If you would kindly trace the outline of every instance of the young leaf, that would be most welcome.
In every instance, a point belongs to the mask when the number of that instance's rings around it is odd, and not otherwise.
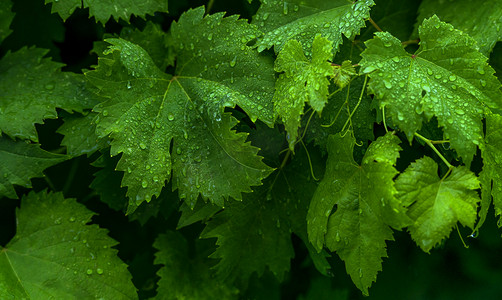
[[[8,36],[12,30],[9,29],[12,19],[13,19],[15,14],[11,11],[12,5],[12,4],[11,0],[5,0],[0,3],[0,43],[2,42],[4,38]]]
[[[392,120],[411,140],[415,132],[420,129],[424,120],[436,116],[452,146],[468,165],[482,139],[482,120],[485,107],[498,108],[502,107],[501,102],[500,82],[493,76],[494,70],[486,63],[486,57],[477,51],[476,43],[471,37],[434,17],[425,20],[420,28],[420,48],[412,55],[406,52],[400,42],[388,33],[377,33],[374,39],[366,42],[367,48],[362,54],[363,59],[360,63],[365,73],[371,77],[370,88],[387,114]]]
[[[396,180],[396,188],[399,192],[398,197],[405,205],[409,206],[408,213],[413,222],[408,228],[412,238],[427,254],[433,247],[450,234],[451,230],[458,222],[473,229],[477,211],[477,205],[480,200],[478,194],[475,190],[479,188],[479,182],[475,175],[464,166],[455,167],[447,178],[440,179],[437,174],[438,165],[430,158],[424,157],[411,164]]]
[[[58,13],[64,21],[78,8],[89,8],[89,15],[96,17],[96,21],[105,24],[112,16],[115,20],[124,19],[127,23],[132,15],[143,17],[147,14],[152,14],[156,12],[167,12],[168,8],[168,1],[164,0],[143,0],[141,1],[127,0],[66,0],[62,1],[56,0],[45,0],[45,4],[52,3],[52,13]]]
[[[497,42],[502,40],[502,32],[501,28],[502,20],[502,0],[484,0],[481,6],[479,1],[471,0],[450,0],[446,1],[424,0],[421,4],[419,10],[418,22],[435,14],[444,21],[450,23],[457,28],[468,34],[476,40],[481,52],[487,57]]]
[[[328,61],[332,58],[332,49],[330,41],[320,36],[315,37],[312,47],[312,58],[310,62],[305,56],[301,44],[295,40],[289,40],[279,54],[275,63],[275,71],[284,73],[280,74],[276,84],[274,98],[274,112],[281,117],[288,134],[289,149],[293,150],[298,136],[298,130],[306,101],[317,112],[320,114],[327,101],[329,83],[327,76],[333,75],[333,69]]]
[[[156,255],[155,263],[164,265],[157,273],[160,278],[158,292],[156,299],[167,299],[171,300],[184,299],[191,300],[232,299],[236,299],[238,291],[232,286],[220,281],[213,277],[210,268],[210,262],[199,248],[195,256],[190,258],[188,244],[184,237],[178,232],[170,232],[160,235],[154,243],[154,247],[160,251]]]
[[[252,119],[272,120],[271,113],[259,103],[270,102],[269,87],[273,82],[273,73],[267,76],[268,69],[272,70],[268,60],[260,56],[245,44],[257,33],[254,27],[234,17],[222,18],[222,14],[203,17],[204,9],[196,9],[184,14],[172,28],[173,37],[179,47],[187,50],[178,55],[176,76],[167,75],[157,68],[145,50],[136,45],[121,39],[109,39],[111,54],[101,58],[96,71],[86,73],[87,78],[100,89],[100,94],[111,99],[93,108],[101,114],[97,130],[100,136],[111,134],[112,142],[111,155],[123,154],[116,169],[126,172],[122,184],[127,187],[132,210],[144,200],[149,201],[153,195],[157,196],[173,171],[173,186],[179,189],[180,196],[193,208],[199,194],[221,207],[225,199],[229,197],[239,200],[242,192],[251,192],[250,186],[258,185],[271,171],[257,154],[258,149],[245,142],[247,134],[232,131],[237,122],[230,114],[223,111],[225,106],[233,107],[237,104],[249,113]],[[197,31],[201,36],[192,36]]]
[[[48,118],[57,118],[56,108],[61,108],[69,112],[75,111],[81,112],[85,109],[90,109],[99,102],[96,96],[87,89],[84,77],[78,74],[60,71],[62,64],[54,62],[47,58],[42,58],[47,54],[48,50],[33,48],[23,48],[14,53],[8,52],[0,61],[0,73],[2,77],[0,84],[0,131],[14,138],[29,139],[33,141],[38,141],[34,123],[41,123]]]
[[[394,187],[393,177],[398,173],[394,166],[401,149],[399,145],[399,139],[391,133],[379,138],[370,145],[360,166],[353,160],[353,147],[356,142],[349,131],[344,137],[340,135],[330,136],[328,142],[328,157],[326,173],[314,195],[307,216],[307,224],[309,239],[319,252],[325,244],[331,251],[335,251],[346,264],[346,269],[355,284],[364,294],[368,294],[368,289],[376,278],[377,273],[381,270],[382,257],[386,257],[386,240],[393,240],[391,226],[398,229],[406,225],[406,219],[403,208],[394,196],[397,192]]]
[[[374,5],[373,0],[362,0],[355,2],[343,0],[328,1],[318,0],[299,1],[281,0],[269,0],[263,2],[253,20],[253,24],[258,25],[260,30],[266,34],[258,40],[257,47],[260,52],[273,46],[275,46],[276,53],[280,52],[288,40],[293,39],[298,40],[304,49],[308,49],[317,35],[325,37],[333,43],[333,49],[335,53],[342,42],[342,34],[349,38],[351,38],[358,34],[360,29],[365,26],[365,20],[369,18],[370,7]],[[307,56],[311,56],[312,52],[307,52]]]
[[[107,235],[106,231],[95,225],[86,225],[94,214],[73,199],[64,199],[61,193],[32,192],[22,199],[21,206],[17,213],[17,233],[7,246],[0,249],[0,299],[46,299],[50,298],[61,299],[79,298],[84,299],[137,299],[137,294],[126,265],[117,256],[117,250],[110,248],[117,243]]]
[[[52,153],[42,150],[38,144],[29,144],[23,141],[14,141],[6,137],[0,136],[0,198],[4,196],[15,199],[18,198],[12,185],[18,185],[30,188],[31,184],[30,179],[36,177],[44,177],[42,171],[49,167],[57,164],[70,158],[69,157]]]

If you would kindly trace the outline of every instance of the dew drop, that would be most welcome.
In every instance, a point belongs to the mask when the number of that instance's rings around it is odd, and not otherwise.
[[[400,61],[400,58],[396,56],[392,58],[393,61],[397,63]]]
[[[143,188],[147,188],[148,186],[148,182],[145,180],[142,181],[142,186]]]
[[[174,119],[174,115],[171,113],[169,113],[168,116],[168,120],[173,121]]]
[[[88,275],[92,275],[93,273],[94,272],[90,269],[87,269],[86,274]]]
[[[142,141],[139,145],[141,149],[144,149],[142,150],[146,149],[146,143],[145,145]]]
[[[230,63],[229,62],[230,67],[235,67],[236,63],[237,56],[236,58],[236,55]]]
[[[392,83],[390,81],[384,80],[384,84],[387,89],[391,89],[392,87]]]
[[[450,81],[455,81],[456,80],[456,76],[454,75],[450,75],[449,78]]]
[[[99,268],[96,270],[99,275],[102,275],[104,273],[103,269]]]
[[[45,87],[45,89],[49,90],[53,90],[55,86],[53,85],[55,84],[46,84]]]

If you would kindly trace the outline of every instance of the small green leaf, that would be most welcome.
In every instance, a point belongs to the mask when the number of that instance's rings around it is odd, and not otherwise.
[[[85,154],[89,156],[98,150],[108,147],[108,138],[99,138],[96,133],[96,127],[95,120],[97,119],[98,113],[91,112],[83,116],[75,114],[65,117],[63,125],[56,131],[59,133],[65,136],[64,137],[61,144],[67,148],[67,154],[73,156],[79,156]]]
[[[29,144],[23,141],[14,141],[6,137],[0,136],[0,197],[4,196],[15,199],[18,198],[12,185],[18,185],[29,188],[31,187],[30,179],[36,177],[44,177],[42,171],[49,167],[69,159],[71,157],[51,153],[41,149],[39,144]]]
[[[475,190],[479,188],[479,182],[476,176],[464,166],[453,168],[450,175],[446,178],[440,179],[437,174],[438,165],[430,158],[424,157],[411,164],[396,180],[396,188],[399,192],[398,197],[405,205],[409,206],[408,213],[413,222],[408,228],[412,238],[422,250],[428,253],[436,245],[449,235],[452,229],[458,222],[473,229],[476,218],[478,202],[480,201],[478,194]]]
[[[275,71],[284,73],[280,74],[276,84],[274,98],[274,112],[281,117],[288,134],[289,149],[293,150],[298,137],[298,128],[300,125],[305,103],[307,102],[317,112],[320,114],[327,101],[329,81],[327,77],[333,74],[333,70],[328,60],[332,58],[331,49],[332,51],[331,42],[321,36],[316,36],[312,46],[312,59],[310,62],[305,56],[301,44],[295,40],[289,40],[279,54],[275,63]]]
[[[450,140],[451,145],[463,159],[466,164],[470,163],[478,145],[482,143],[482,120],[485,107],[502,108],[501,84],[493,74],[494,70],[486,63],[487,58],[477,51],[476,43],[471,37],[434,17],[424,21],[420,29],[420,48],[412,55],[405,51],[400,41],[387,33],[377,33],[374,39],[366,42],[367,48],[362,54],[363,58],[360,64],[364,73],[370,73],[371,81],[369,87],[378,100],[381,108],[385,108],[386,115],[391,117],[394,124],[398,126],[411,140],[415,132],[421,128],[423,121],[436,116],[440,126],[444,128],[445,138]]]
[[[0,252],[0,299],[7,299],[122,299],[137,299],[136,289],[132,283],[127,267],[117,256],[117,250],[111,248],[118,244],[106,234],[106,230],[100,228],[96,225],[86,225],[94,214],[73,199],[64,199],[61,193],[32,192],[21,200],[21,207],[17,213],[17,234]]]

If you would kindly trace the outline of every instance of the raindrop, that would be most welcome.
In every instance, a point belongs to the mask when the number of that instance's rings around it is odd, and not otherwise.
[[[237,56],[236,58],[236,55],[230,63],[229,62],[230,66],[231,67],[235,67],[236,63]]]
[[[145,180],[142,181],[142,186],[143,188],[147,188],[148,186],[148,182]]]
[[[141,149],[144,149],[142,150],[146,149],[146,143],[145,145],[142,141],[139,145]]]
[[[450,81],[455,81],[456,80],[456,76],[454,75],[450,75],[449,78]]]
[[[128,81],[127,84],[127,89],[131,89],[132,86],[130,81]]]
[[[479,233],[477,230],[473,232],[467,237],[473,238],[477,238],[479,234]]]
[[[168,120],[173,121],[174,119],[174,115],[171,113],[169,113],[168,116]]]
[[[397,63],[400,61],[400,58],[396,56],[392,58],[393,61]]]
[[[88,274],[86,275],[92,275],[93,273],[94,272],[90,269],[87,269],[86,273]]]
[[[99,268],[96,270],[99,275],[102,275],[104,273],[103,269]]]

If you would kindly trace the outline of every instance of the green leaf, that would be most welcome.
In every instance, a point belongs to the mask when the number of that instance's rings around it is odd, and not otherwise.
[[[199,194],[221,207],[228,197],[240,200],[242,192],[251,192],[250,186],[258,185],[271,171],[257,154],[258,149],[245,142],[247,134],[231,130],[237,123],[236,119],[224,111],[224,107],[241,106],[255,121],[257,117],[272,121],[272,113],[263,107],[260,101],[271,102],[271,88],[274,80],[272,66],[267,59],[254,52],[246,44],[257,32],[254,27],[235,17],[222,18],[222,14],[203,17],[204,10],[200,8],[186,12],[172,28],[173,37],[179,48],[186,49],[178,55],[176,76],[167,75],[157,68],[145,50],[136,45],[121,39],[110,39],[111,46],[106,57],[101,57],[96,71],[86,73],[87,78],[100,89],[100,94],[111,99],[93,108],[100,113],[97,131],[100,136],[110,135],[112,139],[111,155],[123,154],[116,169],[126,172],[121,185],[127,186],[131,206],[129,212],[145,200],[149,201],[153,195],[157,196],[173,171],[173,186],[179,189],[180,198],[186,198],[187,203],[193,208]],[[192,32],[198,32],[200,36],[194,37]]]
[[[396,188],[399,192],[398,197],[405,205],[409,206],[408,213],[413,222],[408,228],[412,238],[422,250],[428,253],[436,245],[449,235],[453,227],[459,222],[463,225],[473,228],[476,219],[477,205],[480,200],[478,194],[475,190],[479,188],[479,182],[476,176],[467,168],[463,166],[453,168],[449,177],[440,179],[438,175],[438,165],[429,157],[424,157],[411,164],[396,180]]]
[[[345,136],[338,135],[329,137],[328,144],[328,157],[326,173],[314,195],[307,216],[307,224],[309,239],[319,252],[325,244],[331,251],[335,251],[346,264],[346,269],[355,284],[364,294],[368,295],[368,289],[376,278],[377,273],[381,270],[382,257],[386,257],[386,240],[393,240],[391,226],[398,229],[406,225],[407,220],[402,205],[395,197],[396,191],[394,187],[393,177],[399,172],[393,167],[400,153],[399,139],[391,133],[381,137],[371,144],[364,157],[361,166],[353,160],[353,147],[356,142],[349,131]]]
[[[307,102],[316,112],[320,113],[325,105],[327,101],[329,83],[327,76],[333,75],[333,69],[328,61],[332,58],[332,49],[330,41],[320,36],[315,37],[312,47],[312,58],[310,62],[305,56],[301,44],[295,40],[289,40],[279,54],[275,63],[275,71],[284,73],[280,74],[275,86],[274,103],[274,112],[281,117],[288,134],[289,149],[293,150],[298,136],[298,128],[300,125],[305,103]]]
[[[481,208],[479,212],[480,219],[477,224],[475,230],[476,232],[482,226],[486,218],[487,213],[493,197],[493,202],[495,209],[495,215],[499,217],[498,226],[501,227],[500,215],[502,215],[502,116],[489,113],[486,117],[486,131],[484,148],[482,152],[483,164],[483,169],[479,176],[479,179],[481,183]]]
[[[237,299],[237,290],[226,283],[220,281],[213,277],[210,268],[210,261],[199,248],[195,256],[190,257],[188,244],[184,237],[178,232],[169,231],[165,234],[162,234],[155,240],[154,247],[160,251],[156,255],[155,263],[164,265],[157,273],[161,278],[158,283],[157,296],[155,299],[170,299],[174,300],[181,299],[193,300],[216,299]]]
[[[152,14],[156,12],[167,12],[168,8],[168,0],[144,0],[140,1],[128,0],[66,0],[62,1],[56,0],[45,0],[45,4],[52,3],[52,13],[58,13],[64,21],[78,8],[89,8],[89,14],[97,19],[95,20],[105,24],[112,16],[116,21],[122,19],[128,22],[132,14],[133,15],[143,17],[147,14]]]
[[[117,243],[106,234],[106,230],[100,228],[96,225],[86,225],[94,214],[73,199],[64,199],[61,193],[32,192],[22,199],[21,206],[17,213],[17,233],[7,246],[0,250],[0,298],[5,299],[96,299],[100,298],[113,299],[137,299],[137,294],[126,265],[117,256],[117,250],[110,248]]]
[[[424,0],[421,4],[419,10],[418,23],[435,14],[444,21],[450,23],[458,29],[468,34],[475,39],[481,53],[488,56],[497,42],[502,40],[502,32],[501,28],[502,24],[502,0],[493,0],[483,1],[481,6],[479,1],[471,0],[448,0],[444,1]]]
[[[309,245],[306,230],[305,221],[308,205],[317,184],[311,177],[308,159],[304,151],[298,151],[291,163],[266,180],[263,186],[258,188],[252,193],[245,196],[242,202],[231,202],[225,209],[210,220],[200,236],[204,238],[217,238],[218,249],[209,257],[221,259],[215,267],[220,280],[228,281],[247,282],[252,274],[256,272],[258,276],[262,276],[267,268],[281,281],[284,277],[284,273],[290,269],[290,261],[294,255],[291,235],[292,231],[303,240],[305,244]],[[327,273],[329,265],[326,261],[326,253],[319,254],[313,251],[311,255],[321,272]],[[315,166],[322,164],[319,154],[315,154],[314,161]]]
[[[64,137],[61,144],[67,148],[67,154],[73,156],[79,156],[85,154],[89,156],[98,150],[106,148],[108,145],[108,140],[105,138],[99,138],[96,133],[96,127],[95,120],[97,119],[98,113],[90,112],[83,116],[75,114],[65,117],[63,125],[56,131],[59,133],[65,136]]]
[[[54,62],[43,56],[49,51],[35,48],[24,48],[14,53],[8,52],[0,61],[0,73],[2,77],[0,84],[0,131],[14,138],[28,139],[38,141],[34,123],[42,124],[44,119],[57,118],[56,108],[61,108],[69,112],[76,111],[81,113],[85,109],[89,109],[99,102],[96,96],[86,88],[85,78],[81,75],[67,72],[61,72],[62,64]]]
[[[260,52],[273,46],[275,46],[276,53],[280,52],[288,40],[293,39],[298,40],[304,49],[309,49],[313,42],[315,36],[320,35],[333,42],[333,49],[335,53],[342,42],[342,34],[349,38],[353,38],[365,24],[365,20],[369,18],[370,7],[374,5],[373,0],[361,0],[354,3],[352,1],[340,0],[329,1],[319,0],[297,1],[299,0],[269,0],[263,2],[260,8],[254,18],[252,23],[258,25],[259,29],[265,33],[258,41],[257,46]],[[311,52],[307,52],[307,56],[311,57]]]
[[[502,107],[501,102],[500,82],[493,76],[494,70],[486,63],[486,57],[477,51],[476,42],[467,35],[440,20],[435,16],[426,20],[420,28],[420,48],[412,55],[406,52],[400,42],[388,33],[377,33],[374,39],[366,42],[367,48],[362,54],[363,59],[360,63],[364,73],[368,73],[371,78],[370,88],[378,100],[381,108],[385,108],[386,115],[391,117],[394,124],[404,131],[410,141],[416,131],[420,129],[423,121],[435,116],[440,126],[444,128],[445,137],[450,140],[451,145],[468,165],[482,140],[482,120],[485,107],[498,108]]]
[[[42,171],[49,167],[57,164],[70,158],[69,157],[52,153],[42,150],[38,144],[31,144],[21,141],[14,141],[6,137],[0,137],[0,169],[0,197],[5,196],[10,198],[17,199],[17,195],[12,185],[19,185],[24,187],[31,188],[31,184],[30,179],[36,177],[44,177]]]
[[[5,0],[0,3],[0,42],[12,32],[9,27],[15,14],[11,11],[12,5],[12,4],[11,0]]]

